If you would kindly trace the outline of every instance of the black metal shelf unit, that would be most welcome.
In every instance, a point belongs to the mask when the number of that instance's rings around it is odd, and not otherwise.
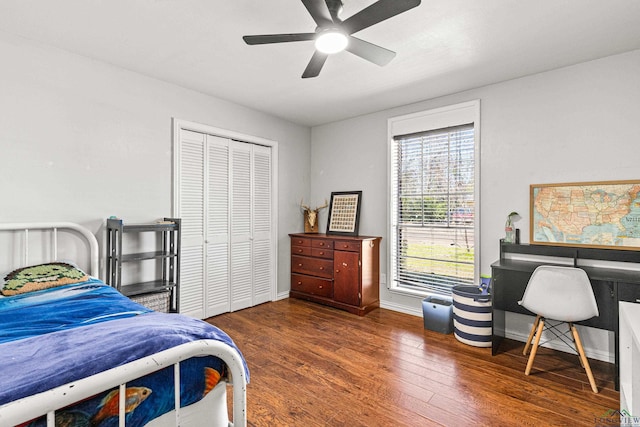
[[[162,222],[143,224],[124,224],[122,220],[109,218],[107,222],[106,278],[109,284],[125,295],[135,300],[154,294],[168,294],[168,312],[178,312],[180,272],[180,260],[181,220],[177,218],[164,218]],[[123,264],[138,262],[146,260],[154,260],[160,263],[158,275],[154,280],[123,285],[122,280],[122,274]],[[157,250],[153,251],[130,253],[123,254],[123,240],[128,233],[158,233]]]

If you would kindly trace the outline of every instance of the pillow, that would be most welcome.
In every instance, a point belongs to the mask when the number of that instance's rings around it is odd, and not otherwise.
[[[64,285],[83,282],[89,279],[88,275],[81,270],[69,264],[60,262],[56,262],[20,268],[8,273],[4,279],[5,283],[1,291],[2,295],[9,296],[46,289]]]

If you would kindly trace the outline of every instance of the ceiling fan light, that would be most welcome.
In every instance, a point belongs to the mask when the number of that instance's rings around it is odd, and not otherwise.
[[[347,36],[343,33],[338,31],[332,30],[334,31],[327,31],[320,33],[315,42],[315,46],[317,50],[323,53],[327,54],[331,54],[336,53],[342,51],[346,48],[348,44],[348,40]]]

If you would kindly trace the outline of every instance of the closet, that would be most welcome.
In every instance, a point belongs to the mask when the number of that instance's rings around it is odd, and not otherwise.
[[[273,146],[239,141],[233,133],[201,125],[178,122],[174,124],[174,213],[182,219],[182,240],[180,312],[193,317],[204,318],[273,300],[275,295],[276,259],[273,206]]]

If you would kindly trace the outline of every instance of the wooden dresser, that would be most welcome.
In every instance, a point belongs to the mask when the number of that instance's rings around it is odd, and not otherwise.
[[[290,296],[329,305],[359,315],[363,315],[379,306],[379,249],[381,237],[363,236],[341,236],[310,233],[289,234],[291,241],[291,287]]]

